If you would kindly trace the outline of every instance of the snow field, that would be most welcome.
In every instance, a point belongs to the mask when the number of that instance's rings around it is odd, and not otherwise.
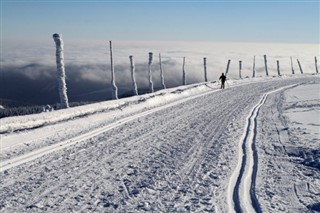
[[[251,170],[257,173],[256,195],[263,212],[292,211],[307,209],[306,205],[302,205],[301,201],[311,208],[317,208],[316,196],[309,197],[310,192],[317,193],[319,172],[301,166],[295,173],[290,173],[291,169],[296,167],[288,165],[288,169],[277,161],[282,158],[287,158],[291,156],[282,156],[278,146],[279,136],[275,137],[274,127],[278,124],[278,114],[283,115],[282,105],[284,98],[282,90],[268,95],[264,102],[259,103],[264,94],[295,84],[319,83],[319,78],[314,76],[265,80],[255,83],[250,80],[241,81],[242,85],[237,82],[230,82],[230,87],[224,90],[217,90],[217,84],[192,85],[190,91],[182,88],[160,91],[141,101],[141,97],[132,97],[136,100],[109,112],[101,111],[88,114],[38,128],[28,128],[22,131],[4,133],[2,139],[4,144],[17,140],[16,147],[8,145],[6,159],[8,160],[31,153],[48,145],[47,138],[41,131],[48,130],[54,140],[48,144],[54,144],[79,136],[84,138],[71,145],[38,157],[34,160],[9,168],[0,173],[0,212],[7,212],[130,212],[228,212],[228,190],[230,178],[238,162],[239,142],[247,129],[248,119],[252,113],[254,107],[259,105],[259,113],[255,114],[256,124],[252,123],[256,130],[256,140],[252,140],[256,145],[258,156],[258,167]],[[286,185],[279,181],[285,171],[288,171],[286,181],[296,180],[296,184],[290,184],[293,194],[285,194],[286,189],[274,188],[275,184]],[[284,205],[286,197],[297,197],[298,202],[290,203],[290,208]],[[30,119],[24,116],[12,118],[14,124]],[[290,142],[299,143],[304,147],[309,147],[300,141],[298,135]],[[31,141],[29,147],[23,144],[26,134]],[[312,175],[305,181],[304,171]],[[42,143],[42,147],[37,147],[36,143]],[[73,110],[66,109],[71,115]],[[287,121],[289,127],[293,122]],[[61,110],[61,116],[66,111]]]
[[[262,125],[261,134],[258,135],[256,144],[259,151],[259,169],[257,181],[256,193],[262,208],[262,212],[316,212],[320,211],[320,202],[319,195],[320,181],[319,164],[317,162],[320,158],[319,125],[320,127],[319,111],[320,107],[319,100],[319,80],[316,79],[308,84],[303,84],[280,93],[272,94],[261,109],[260,115],[258,118],[258,124]],[[312,114],[312,119],[308,116],[302,116],[304,111],[308,114]]]

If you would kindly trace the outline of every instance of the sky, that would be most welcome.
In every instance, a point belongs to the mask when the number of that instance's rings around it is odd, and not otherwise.
[[[208,81],[217,80],[226,69],[227,61],[231,60],[228,78],[239,79],[239,61],[242,60],[242,76],[251,78],[254,56],[256,61],[257,76],[265,76],[263,54],[267,54],[270,76],[277,76],[276,60],[279,60],[282,74],[291,74],[291,60],[296,73],[300,73],[297,60],[301,62],[304,73],[315,73],[315,55],[320,62],[319,21],[319,1],[310,0],[296,1],[281,0],[211,1],[207,0],[189,1],[166,0],[132,1],[70,0],[66,1],[56,0],[0,0],[1,12],[0,105],[49,104],[59,102],[56,79],[55,45],[52,36],[55,32],[62,34],[64,45],[64,59],[69,101],[102,101],[111,97],[109,40],[112,40],[116,83],[119,89],[119,96],[123,97],[132,94],[129,56],[134,55],[137,83],[140,91],[148,87],[148,52],[154,52],[152,72],[155,89],[160,89],[159,59],[157,55],[161,52],[166,86],[171,87],[182,85],[182,60],[186,56],[186,65],[187,85],[204,81],[203,66],[203,57],[207,58]]]
[[[20,40],[32,37],[40,40],[56,32],[64,34],[66,38],[82,40],[100,40],[104,39],[111,40],[172,40],[239,42],[269,42],[302,43],[319,43],[319,0],[305,0],[301,1],[289,0],[247,0],[243,1],[213,0],[186,1],[152,0],[141,1],[133,0],[124,1],[120,0],[109,1],[95,0],[91,1],[73,0],[64,1],[56,0],[1,0],[2,38]]]

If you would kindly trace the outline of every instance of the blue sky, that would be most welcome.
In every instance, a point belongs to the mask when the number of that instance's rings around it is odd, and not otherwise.
[[[65,38],[80,40],[166,40],[244,42],[270,42],[293,43],[319,43],[320,28],[319,13],[319,0],[310,1],[306,0],[302,1],[224,1],[159,1],[155,0],[143,1],[71,1],[48,1],[35,0],[31,1],[1,0],[1,17],[2,24],[1,31],[3,39],[18,40],[29,38],[41,40],[46,37],[51,37],[54,32],[62,33]]]

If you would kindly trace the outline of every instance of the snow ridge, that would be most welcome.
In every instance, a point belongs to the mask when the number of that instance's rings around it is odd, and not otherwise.
[[[260,205],[255,193],[255,187],[256,177],[258,169],[258,154],[255,146],[257,130],[257,117],[259,113],[260,108],[265,102],[269,94],[285,89],[290,88],[296,86],[296,84],[287,86],[265,93],[262,97],[257,105],[255,105],[247,117],[243,135],[242,136],[238,147],[239,151],[238,159],[238,163],[229,181],[228,190],[227,200],[229,212],[256,212],[260,213],[261,211]]]

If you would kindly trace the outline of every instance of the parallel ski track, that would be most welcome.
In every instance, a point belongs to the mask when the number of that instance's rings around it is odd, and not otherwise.
[[[255,184],[257,175],[258,167],[258,155],[255,144],[256,140],[257,130],[257,118],[261,107],[265,102],[268,96],[273,93],[289,88],[296,86],[296,84],[293,85],[285,86],[269,92],[265,93],[260,100],[258,104],[254,106],[249,115],[247,119],[243,134],[239,143],[239,149],[238,162],[237,166],[232,175],[229,181],[228,190],[227,200],[228,204],[229,212],[235,212],[239,213],[246,212],[256,212],[260,213],[261,211],[260,205],[255,193]]]

